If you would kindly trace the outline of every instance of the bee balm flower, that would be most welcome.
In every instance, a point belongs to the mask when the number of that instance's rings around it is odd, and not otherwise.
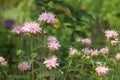
[[[55,67],[60,65],[57,63],[57,57],[55,56],[51,56],[50,58],[46,59],[45,60],[43,64],[45,64],[45,65],[48,69],[57,68]]]
[[[108,38],[113,38],[118,36],[118,33],[116,31],[112,30],[108,30],[106,31],[105,32],[105,36]]]
[[[118,44],[119,42],[120,41],[116,38],[115,40],[111,40],[111,44],[114,46]]]
[[[91,40],[87,38],[86,39],[82,39],[81,41],[83,45],[90,45],[91,44]]]
[[[29,68],[28,62],[24,61],[22,63],[21,61],[18,65],[18,69],[24,71],[24,70],[28,70]]]
[[[5,61],[5,60],[1,55],[0,58],[0,63]]]
[[[52,23],[56,22],[55,21],[55,15],[53,13],[47,12],[49,13],[45,12],[40,15],[39,16],[38,20],[41,22]]]
[[[105,54],[108,53],[109,50],[108,47],[107,47],[100,49],[101,50],[98,52],[103,53]]]
[[[49,36],[47,40],[51,42],[56,42],[57,40],[55,36]]]
[[[120,53],[117,53],[116,55],[116,59],[118,59],[119,61],[120,57]]]
[[[20,26],[18,26],[12,29],[12,31],[13,33],[18,34],[22,33],[22,27]]]
[[[57,41],[53,42],[49,42],[47,47],[48,47],[50,51],[53,51],[58,50],[60,46],[59,42],[55,42]]]
[[[74,55],[77,51],[77,49],[70,48],[69,51],[70,55]]]
[[[99,51],[96,49],[91,49],[90,52],[92,56],[97,55],[98,55]]]
[[[33,34],[40,33],[41,32],[41,28],[40,28],[38,23],[34,22],[27,22],[27,24],[26,22],[22,28],[23,32],[27,32]]]
[[[84,54],[89,54],[90,52],[89,48],[83,48],[82,51]]]
[[[1,55],[0,57],[0,65],[5,66],[7,65],[7,61],[5,61],[5,60]]]
[[[101,76],[105,75],[108,71],[109,69],[106,67],[99,66],[94,70],[99,74],[97,75]]]

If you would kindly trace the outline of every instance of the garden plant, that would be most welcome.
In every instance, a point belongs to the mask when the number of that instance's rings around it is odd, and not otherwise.
[[[97,20],[92,16],[92,14],[87,13],[85,9],[76,9],[72,6],[61,0],[43,0],[39,1],[35,0],[34,5],[37,4],[36,5],[35,9],[38,9],[38,13],[36,10],[36,15],[34,11],[35,10],[29,9],[32,8],[28,5],[26,0],[22,0],[19,4],[19,7],[16,7],[18,11],[21,10],[26,4],[26,8],[23,9],[26,10],[26,17],[25,15],[21,16],[16,16],[16,20],[10,19],[6,19],[4,23],[7,29],[1,30],[0,29],[1,36],[0,41],[0,50],[3,54],[0,54],[0,80],[119,80],[120,78],[119,73],[120,75],[120,53],[119,30],[118,30],[111,28],[104,29],[101,34],[100,32],[96,33],[102,36],[97,39],[90,32],[91,28],[89,28],[95,24],[93,23]],[[31,5],[34,1],[34,0],[30,0]],[[102,42],[101,43],[97,43],[98,40]],[[30,10],[32,14],[28,13]],[[39,10],[39,8],[41,4],[41,8]],[[17,18],[21,20],[17,21]],[[30,18],[28,17],[31,16]],[[8,49],[5,48],[7,47]]]

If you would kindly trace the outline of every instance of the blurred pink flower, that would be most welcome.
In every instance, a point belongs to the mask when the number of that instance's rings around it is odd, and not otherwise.
[[[48,47],[50,51],[53,51],[58,50],[61,45],[60,46],[59,42],[54,41],[56,42],[52,41],[54,42],[49,42],[47,47]]]
[[[5,66],[7,65],[7,61],[5,61],[5,60],[1,55],[0,57],[0,65]]]
[[[34,22],[27,22],[27,24],[26,22],[22,28],[23,32],[27,32],[33,34],[40,33],[41,32],[41,28],[40,28],[38,23]]]
[[[91,39],[85,38],[87,39],[82,39],[81,41],[83,45],[90,45],[91,43]]]
[[[57,63],[57,57],[55,56],[51,56],[50,58],[46,59],[45,60],[43,64],[45,64],[48,69],[57,68],[55,67],[60,65]]]
[[[51,42],[56,42],[57,40],[55,36],[49,36],[47,40]]]
[[[114,39],[116,40],[111,40],[111,44],[114,46],[118,44],[119,42],[119,40],[118,40]]]
[[[24,62],[20,62],[18,65],[18,69],[23,71],[26,70],[30,69],[27,61],[22,61]]]
[[[94,55],[98,55],[99,52],[98,49],[91,49],[90,52],[92,56]]]
[[[82,51],[84,54],[89,54],[90,52],[91,51],[87,48],[83,48]]]
[[[70,48],[69,50],[69,54],[71,55],[75,55],[73,54],[77,53],[77,49]]]
[[[120,53],[117,53],[116,55],[116,59],[118,59],[119,61],[120,57]]]
[[[1,55],[0,58],[0,63],[4,62],[5,60]]]
[[[52,23],[56,22],[55,21],[55,15],[53,13],[47,12],[49,13],[45,12],[40,15],[39,16],[38,20],[41,22]]]
[[[99,66],[94,70],[98,73],[99,76],[103,76],[103,75],[107,74],[107,73],[109,69],[107,67]]]
[[[18,27],[14,27],[12,30],[13,33],[17,34],[21,34],[22,32],[22,27],[20,26],[16,26]]]
[[[2,67],[3,66],[6,66],[7,65],[7,61],[5,61],[1,62]]]
[[[103,47],[105,48],[99,49],[101,50],[98,52],[103,53],[105,54],[108,53],[109,50],[108,47]]]
[[[105,35],[107,38],[111,38],[119,36],[118,35],[117,31],[111,30],[107,30],[105,31]]]

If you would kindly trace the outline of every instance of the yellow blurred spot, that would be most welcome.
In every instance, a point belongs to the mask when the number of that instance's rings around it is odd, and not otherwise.
[[[57,18],[54,24],[54,28],[58,29],[60,26],[59,27],[60,22],[58,18]]]

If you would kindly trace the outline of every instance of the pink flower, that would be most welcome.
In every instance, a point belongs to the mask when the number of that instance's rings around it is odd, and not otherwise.
[[[26,22],[22,28],[23,32],[27,32],[33,34],[40,33],[41,32],[41,28],[40,28],[38,23],[34,22],[27,22],[27,24]]]
[[[5,60],[1,55],[0,58],[0,63],[5,61]]]
[[[118,44],[119,42],[120,41],[116,38],[115,40],[111,40],[111,44],[114,46]]]
[[[90,45],[91,44],[91,40],[87,38],[86,39],[82,39],[81,41],[83,45]]]
[[[83,48],[82,51],[84,54],[89,54],[90,52],[91,51],[87,48]]]
[[[99,51],[96,49],[91,49],[90,52],[92,56],[94,55],[98,55]]]
[[[77,49],[70,48],[69,51],[70,55],[75,55],[73,54],[77,53]]]
[[[26,61],[22,61],[24,62],[20,62],[18,65],[18,69],[24,71],[24,70],[28,70],[29,68],[28,62]]]
[[[41,22],[52,23],[56,22],[55,21],[55,15],[52,13],[48,12],[48,13],[45,12],[40,15],[39,16],[38,20]]]
[[[98,52],[103,53],[105,54],[108,53],[109,50],[108,47],[107,47],[100,49],[101,50]]]
[[[3,66],[6,66],[7,65],[7,61],[5,61],[1,62],[2,67]]]
[[[5,60],[1,55],[0,57],[0,65],[5,66],[7,65],[7,61],[5,61]]]
[[[51,42],[56,42],[57,40],[55,36],[49,36],[47,40]]]
[[[48,47],[50,51],[54,51],[59,49],[60,45],[59,42],[49,42],[47,47]]]
[[[22,33],[22,27],[20,26],[16,26],[18,27],[14,27],[12,30],[13,33],[20,34]]]
[[[106,32],[105,30],[105,35],[107,38],[111,38],[119,36],[118,35],[118,33],[116,31],[112,30],[107,30]]]
[[[99,76],[101,76],[105,75],[108,71],[109,69],[106,67],[99,66],[95,69]]]
[[[51,56],[50,58],[46,59],[45,60],[43,64],[45,64],[45,65],[48,69],[57,68],[55,67],[60,65],[57,63],[57,57],[55,56]]]
[[[119,60],[120,58],[120,53],[117,53],[116,55],[116,59]]]

